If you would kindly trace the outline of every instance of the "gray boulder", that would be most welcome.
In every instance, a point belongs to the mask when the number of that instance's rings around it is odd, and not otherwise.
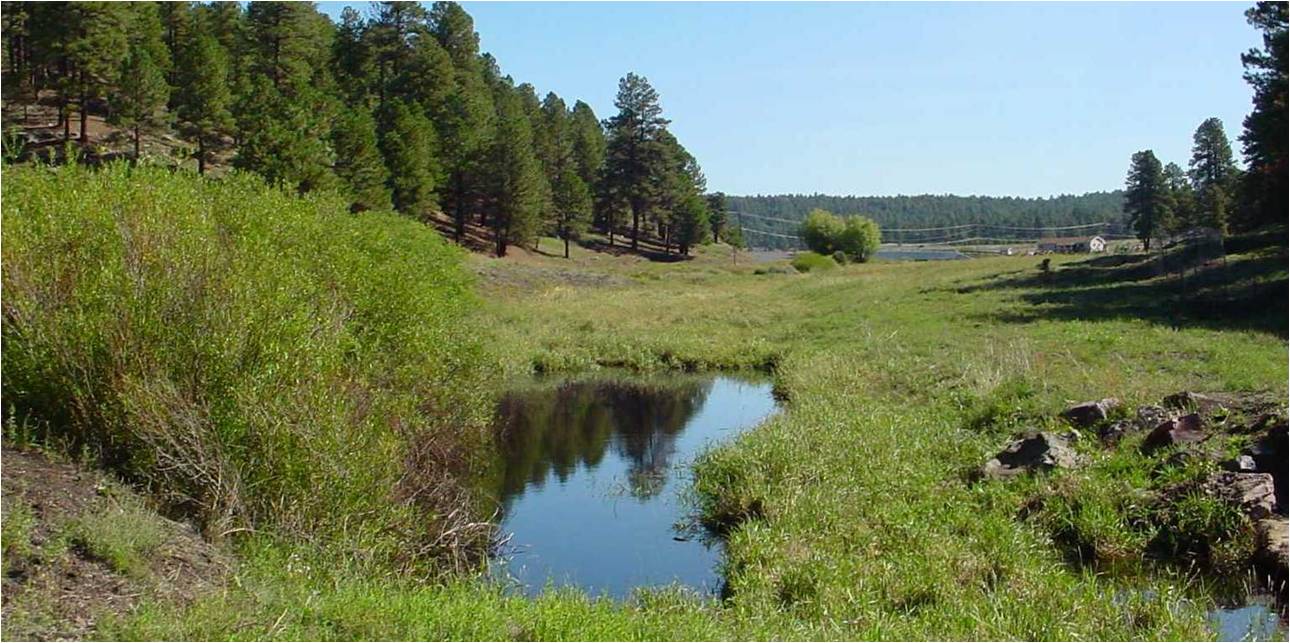
[[[1149,452],[1160,448],[1201,442],[1207,437],[1203,429],[1203,422],[1199,414],[1194,413],[1165,421],[1155,428],[1143,442],[1142,449]]]
[[[1249,517],[1255,521],[1272,516],[1275,505],[1275,494],[1272,475],[1264,473],[1219,472],[1212,475],[1205,483],[1206,491],[1226,501],[1240,506]]]
[[[980,474],[986,478],[1001,479],[1038,471],[1047,471],[1057,468],[1072,468],[1082,464],[1082,458],[1071,447],[1072,436],[1045,432],[1031,431],[1023,434],[1009,444],[981,468]]]
[[[1119,401],[1114,398],[1106,398],[1100,400],[1083,402],[1070,407],[1062,412],[1061,416],[1077,428],[1086,428],[1091,427],[1107,419],[1109,412],[1119,406]]]
[[[1138,428],[1144,430],[1150,430],[1171,419],[1176,415],[1160,406],[1147,405],[1138,408],[1135,413],[1135,422]]]

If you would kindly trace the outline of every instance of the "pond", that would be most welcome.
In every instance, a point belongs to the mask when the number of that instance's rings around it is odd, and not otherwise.
[[[1274,597],[1265,595],[1254,595],[1232,607],[1218,608],[1210,612],[1209,617],[1210,623],[1219,641],[1255,641],[1286,640],[1286,629],[1278,613]]]
[[[662,378],[613,377],[537,383],[504,396],[498,410],[500,452],[494,475],[494,489],[502,511],[501,532],[510,536],[492,570],[530,595],[549,586],[576,586],[590,594],[626,598],[634,588],[678,583],[706,593],[718,589],[720,544],[693,526],[693,507],[686,502],[690,463],[707,448],[757,424],[778,409],[768,380],[728,376],[670,376]]]

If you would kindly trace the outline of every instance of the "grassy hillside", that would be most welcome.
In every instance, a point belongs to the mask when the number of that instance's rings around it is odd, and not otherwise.
[[[211,184],[169,174],[38,169],[5,183],[5,397],[21,401],[22,417],[53,418],[46,436],[98,445],[159,490],[190,488],[145,456],[169,453],[155,431],[199,418],[234,470],[255,483],[223,522],[312,533],[307,540],[234,533],[237,561],[220,587],[180,606],[157,598],[103,623],[95,634],[130,639],[788,639],[1178,639],[1209,638],[1204,615],[1218,594],[1208,570],[1238,577],[1250,524],[1220,505],[1200,501],[1185,515],[1141,515],[1140,491],[1205,477],[1215,465],[1138,452],[1139,436],[1106,449],[1087,439],[1077,445],[1086,467],[1011,481],[973,482],[970,474],[1022,427],[1057,428],[1056,413],[1072,401],[1114,396],[1132,405],[1184,389],[1260,392],[1282,402],[1286,394],[1286,251],[1283,232],[1235,240],[1226,259],[1178,276],[1145,256],[1055,257],[1051,274],[1025,256],[938,263],[874,262],[803,274],[732,262],[727,248],[704,248],[693,261],[662,264],[577,250],[571,262],[530,252],[510,259],[466,258],[485,297],[471,305],[457,255],[422,227],[382,215],[351,217],[320,201],[300,201],[238,181]],[[769,368],[788,410],[709,454],[696,466],[695,509],[727,532],[726,597],[706,600],[683,590],[644,591],[624,604],[559,590],[526,600],[468,572],[425,581],[368,562],[387,540],[355,536],[360,525],[405,525],[406,502],[381,509],[376,490],[399,487],[417,426],[440,438],[428,456],[459,464],[479,442],[459,428],[473,425],[447,409],[475,409],[476,369],[511,375],[608,367],[639,370]],[[1178,529],[1172,521],[1198,525],[1211,551],[1180,550],[1163,561],[1149,545],[1153,530]]]

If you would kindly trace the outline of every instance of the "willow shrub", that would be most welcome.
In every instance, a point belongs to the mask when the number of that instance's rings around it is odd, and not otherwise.
[[[470,529],[469,495],[461,481],[486,436],[481,351],[463,320],[474,303],[459,252],[422,224],[388,213],[349,214],[342,201],[328,196],[300,197],[267,187],[254,176],[233,176],[217,182],[155,168],[8,167],[3,185],[3,395],[9,411],[43,425],[50,441],[90,454],[161,497],[171,509],[196,518],[211,536],[251,530],[344,544],[348,550],[412,560],[459,552],[462,545],[487,535]]]

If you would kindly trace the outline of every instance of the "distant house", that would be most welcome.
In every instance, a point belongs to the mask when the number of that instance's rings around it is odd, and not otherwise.
[[[1100,235],[1090,237],[1076,237],[1041,239],[1037,246],[1040,252],[1065,253],[1099,253],[1105,251],[1106,242]]]

